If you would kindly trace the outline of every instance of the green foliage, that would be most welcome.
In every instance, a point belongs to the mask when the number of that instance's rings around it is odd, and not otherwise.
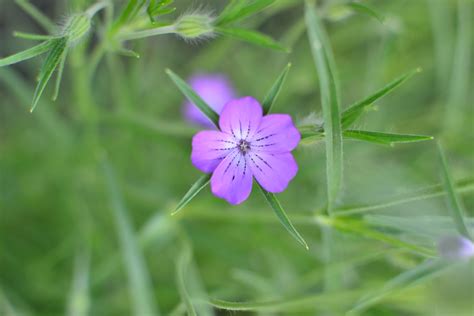
[[[280,222],[291,235],[301,244],[308,250],[309,248],[306,242],[293,225],[287,215],[285,211],[276,197],[273,193],[267,192],[259,183],[259,187],[268,203],[274,211],[278,218]]]
[[[444,188],[447,193],[447,198],[452,217],[459,233],[467,238],[472,240],[471,235],[465,223],[464,218],[465,217],[463,208],[460,200],[458,196],[455,191],[453,183],[448,166],[447,160],[445,156],[444,152],[440,144],[438,142],[438,150],[441,164],[442,174],[442,181],[444,185]]]
[[[335,64],[330,44],[326,34],[316,13],[314,4],[307,0],[305,3],[305,18],[309,41],[310,46],[318,74],[319,82],[321,93],[321,102],[323,110],[326,150],[326,159],[328,212],[331,214],[341,186],[343,167],[343,156],[342,133],[337,79],[335,73]]]
[[[263,113],[265,114],[270,113],[272,107],[282,88],[287,76],[291,66],[291,63],[288,63],[288,64],[281,73],[276,80],[267,94],[262,102]]]
[[[232,0],[223,11],[219,16],[216,21],[216,26],[222,26],[233,23],[255,14],[263,10],[267,7],[275,2],[275,0],[257,0],[253,1],[243,0]]]
[[[191,187],[188,191],[183,197],[174,210],[172,214],[173,215],[177,214],[180,210],[184,208],[198,193],[209,184],[211,176],[211,174],[205,174],[199,178]]]
[[[181,92],[192,102],[200,109],[202,113],[206,115],[213,124],[217,127],[219,127],[219,115],[189,86],[186,82],[173,72],[169,69],[167,69],[166,72],[171,79]]]
[[[128,216],[127,211],[117,184],[117,180],[114,171],[106,160],[103,165],[110,202],[110,206],[112,210],[123,258],[127,272],[130,289],[129,293],[132,299],[134,313],[137,315],[159,315],[157,310],[149,275],[143,256],[139,248],[137,240]]]
[[[360,118],[363,113],[375,102],[395,89],[414,75],[422,70],[419,68],[411,71],[394,80],[371,95],[362,100],[355,103],[342,112],[341,116],[341,120],[342,128],[345,129],[349,127],[356,121]]]
[[[401,134],[387,133],[368,131],[356,130],[345,130],[343,133],[344,137],[347,138],[371,142],[384,145],[388,145],[392,146],[398,143],[407,143],[431,140],[434,138],[430,136],[418,135]]]
[[[0,60],[0,255],[0,315],[158,315],[209,315],[231,313],[236,315],[347,315],[470,315],[472,311],[472,259],[442,262],[435,247],[441,236],[456,234],[472,237],[474,180],[471,176],[473,158],[470,101],[472,46],[472,2],[429,0],[425,4],[354,1],[243,0],[215,1],[202,8],[201,2],[162,0],[118,1],[96,0],[47,1],[18,0],[0,2],[0,54],[7,57]],[[294,154],[299,172],[286,191],[276,195],[263,191],[264,200],[256,192],[243,204],[232,207],[206,190],[211,175],[198,175],[189,160],[191,138],[199,129],[183,119],[180,106],[184,100],[173,83],[217,125],[219,116],[177,74],[226,73],[240,95],[260,96],[266,114],[273,112],[278,98],[278,112],[289,113],[298,124],[303,139]],[[417,143],[432,139],[434,134],[449,152],[449,165],[443,150],[439,149],[440,163],[433,159],[434,147]],[[380,110],[363,123],[360,118],[389,94]],[[386,145],[414,143],[389,149],[364,145],[351,139]],[[56,103],[43,96],[54,74],[53,101],[62,92]],[[391,93],[419,72],[419,66],[427,70],[396,93]],[[292,49],[291,77],[287,56],[275,51]],[[25,114],[33,96],[38,109],[31,115]],[[339,182],[342,171],[342,139],[344,143],[344,183]],[[98,162],[106,153],[110,160],[100,169]],[[341,106],[363,95],[367,97],[346,107]],[[405,68],[414,70],[396,78]],[[338,99],[339,85],[345,97]],[[37,57],[34,61],[7,67]],[[18,39],[34,41],[30,46]],[[332,47],[338,62],[336,71]],[[256,45],[240,45],[242,40]]]
[[[286,48],[276,41],[270,37],[264,34],[257,31],[240,28],[234,27],[217,27],[215,32],[228,36],[254,44],[269,48],[286,52],[289,52]]]

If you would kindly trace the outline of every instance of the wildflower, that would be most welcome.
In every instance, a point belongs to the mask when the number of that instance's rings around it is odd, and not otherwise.
[[[466,259],[474,256],[474,245],[472,241],[464,237],[460,236],[445,236],[439,240],[438,245],[438,250],[441,256],[448,259]]]
[[[263,116],[262,108],[258,101],[251,97],[243,97],[229,102],[225,105],[219,119],[220,131],[202,131],[193,136],[191,161],[201,171],[208,173],[213,173],[211,179],[211,190],[213,194],[226,200],[232,204],[239,204],[249,197],[252,187],[253,176],[266,191],[277,193],[284,191],[297,172],[298,166],[291,153],[297,146],[301,137],[290,116],[285,114],[272,114]]]
[[[209,106],[219,114],[226,103],[237,96],[233,86],[226,76],[219,74],[198,74],[193,76],[189,79],[189,83],[193,89]],[[189,121],[205,127],[214,127],[208,118],[192,103],[188,101],[184,105],[184,115]]]

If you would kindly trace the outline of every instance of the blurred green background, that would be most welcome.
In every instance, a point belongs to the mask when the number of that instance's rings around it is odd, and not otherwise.
[[[293,66],[273,111],[288,113],[299,123],[321,120],[320,94],[317,76],[304,27],[304,2],[281,0],[245,22],[246,27],[260,30],[293,48],[288,54],[221,37],[195,43],[167,35],[130,42],[129,46],[141,54],[140,60],[107,53],[90,81],[84,73],[91,50],[98,43],[98,35],[89,35],[87,46],[74,48],[67,63],[59,99],[51,103],[51,84],[33,114],[28,113],[42,57],[0,69],[0,315],[145,315],[149,303],[163,315],[187,314],[183,304],[187,293],[238,302],[272,302],[256,311],[230,311],[215,308],[211,311],[198,302],[198,315],[213,312],[217,315],[343,315],[368,293],[380,293],[389,280],[425,261],[423,255],[369,236],[333,230],[332,241],[323,240],[323,227],[310,217],[321,213],[326,204],[325,143],[300,146],[294,153],[299,165],[299,173],[279,199],[310,246],[307,252],[283,229],[257,189],[247,202],[235,207],[213,196],[207,187],[178,215],[170,217],[171,210],[201,174],[190,163],[192,128],[181,117],[183,97],[163,71],[168,67],[184,78],[196,72],[225,73],[234,83],[240,95],[251,95],[261,100],[287,62]],[[343,1],[318,2],[335,55],[341,87],[341,104],[346,107],[406,72],[419,67],[424,70],[376,104],[376,110],[366,114],[356,127],[370,130],[432,135],[444,145],[454,180],[470,184],[460,195],[470,217],[474,206],[471,181],[474,168],[473,62],[474,14],[472,1],[426,0],[395,0],[391,1],[364,1],[385,18],[383,24],[372,16],[340,6]],[[435,141],[387,146],[344,140],[344,184],[338,203],[339,209],[397,201],[417,196],[441,182]],[[474,311],[473,260],[416,286],[394,291],[362,313],[366,315],[472,315]],[[352,216],[376,230],[394,238],[435,250],[438,238],[455,231],[443,193]],[[12,1],[0,0],[0,53],[3,57],[32,46],[32,42],[12,37],[13,30],[41,33],[41,28]],[[87,8],[92,1],[30,0],[48,16],[61,23],[71,12]],[[224,1],[178,1],[173,18],[193,8],[219,13],[225,5]],[[101,19],[96,17],[94,28],[100,31]],[[191,268],[185,268],[191,252]]]

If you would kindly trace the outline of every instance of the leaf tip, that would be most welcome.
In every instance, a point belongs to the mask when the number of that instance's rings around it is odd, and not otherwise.
[[[420,73],[424,70],[420,67],[417,67],[415,71],[416,73]]]

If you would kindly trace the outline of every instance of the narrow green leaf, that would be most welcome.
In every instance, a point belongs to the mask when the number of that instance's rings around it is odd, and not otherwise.
[[[287,215],[280,203],[274,194],[266,191],[263,187],[259,184],[261,191],[269,204],[274,211],[281,223],[294,238],[300,243],[308,250],[309,248],[306,242],[293,225]]]
[[[70,292],[67,313],[68,316],[84,316],[89,315],[90,302],[89,293],[90,265],[90,254],[86,252],[82,251],[77,255],[74,266],[74,272],[72,286]]]
[[[55,70],[61,62],[67,50],[67,38],[61,38],[54,41],[54,45],[48,55],[42,66],[39,76],[39,81],[35,90],[31,107],[30,112],[33,112],[46,86]]]
[[[447,270],[447,268],[454,267],[455,265],[438,259],[436,260],[427,260],[411,270],[405,271],[386,283],[383,287],[364,297],[349,311],[347,315],[358,315],[388,296],[405,289],[428,282],[438,276],[443,272]]]
[[[177,271],[176,276],[177,280],[178,288],[181,298],[184,303],[186,307],[187,313],[190,316],[197,316],[197,314],[190,297],[186,287],[185,277],[189,263],[191,254],[190,255],[190,250],[187,249],[182,251],[178,259],[177,266]]]
[[[217,127],[219,127],[219,115],[192,89],[186,82],[173,72],[169,69],[166,69],[166,72],[181,92],[193,103],[200,109],[202,113],[206,115],[213,124]]]
[[[113,28],[116,29],[130,21],[133,20],[140,11],[145,4],[147,0],[129,0],[119,17],[114,24]]]
[[[135,315],[159,315],[158,311],[156,307],[149,273],[146,267],[145,261],[141,252],[138,242],[127,214],[127,210],[117,184],[115,173],[111,166],[105,160],[103,167],[106,179],[108,192],[110,200],[110,204],[115,222],[122,252],[123,258],[127,271],[130,288],[130,294],[132,298],[132,304]]]
[[[301,140],[300,144],[304,145],[309,144],[311,144],[319,141],[324,140],[325,136],[324,131],[321,127],[315,124],[313,124],[309,125],[299,126],[298,129],[301,135]]]
[[[351,2],[346,5],[348,6],[354,10],[372,17],[379,21],[382,25],[384,22],[385,18],[374,10],[374,9],[367,5],[359,2]]]
[[[257,31],[239,28],[217,27],[215,31],[221,34],[232,37],[254,44],[273,49],[286,52],[290,51],[272,38],[264,34]]]
[[[448,99],[446,103],[446,114],[443,120],[445,131],[449,133],[456,131],[460,132],[461,122],[463,122],[465,113],[472,110],[472,98],[471,94],[472,88],[472,66],[474,27],[473,17],[474,5],[472,1],[457,1],[457,21],[456,39],[453,45],[454,48],[450,56],[452,59],[451,74],[445,74],[449,81]],[[448,36],[453,36],[451,32]]]
[[[420,67],[405,74],[389,83],[385,86],[368,97],[360,101],[355,103],[347,108],[341,115],[341,120],[342,128],[345,129],[349,127],[353,123],[363,114],[366,109],[376,101],[392,91],[410,78],[417,73],[421,72]]]
[[[31,40],[36,40],[41,41],[57,39],[59,37],[48,35],[36,34],[24,32],[15,31],[13,34],[14,37]]]
[[[321,311],[325,311],[347,307],[351,305],[363,291],[359,289],[357,290],[342,291],[335,293],[319,293],[302,297],[296,297],[284,298],[276,300],[272,300],[256,302],[235,302],[212,298],[209,302],[209,304],[219,309],[231,311],[260,311],[280,313],[285,312],[290,312],[314,311],[314,309]]]
[[[279,76],[274,83],[270,90],[265,97],[262,103],[263,111],[264,114],[268,114],[271,110],[271,109],[277,98],[281,90],[290,69],[292,63],[288,63],[287,65]]]
[[[446,194],[441,185],[432,185],[424,188],[418,189],[398,197],[390,199],[386,201],[375,204],[340,208],[336,212],[337,216],[346,216],[371,212],[395,206],[417,201],[438,197],[442,196]],[[474,179],[469,178],[456,182],[456,192],[461,193],[474,192]]]
[[[151,22],[154,23],[155,21],[154,17],[161,15],[165,15],[174,12],[176,8],[174,7],[167,7],[175,1],[171,0],[151,0],[148,5],[147,9],[147,13],[149,17]]]
[[[406,143],[424,141],[433,139],[432,136],[419,135],[405,134],[399,134],[376,132],[372,131],[354,130],[346,130],[342,133],[344,137],[347,138],[365,141],[379,144],[388,145],[393,145],[399,143]]]
[[[61,60],[59,64],[58,72],[57,74],[55,88],[52,100],[55,101],[57,100],[59,94],[60,86],[64,69],[67,53],[67,48],[66,48],[63,55],[62,54]]]
[[[243,19],[247,17],[255,14],[261,11],[276,1],[274,0],[257,0],[245,5],[245,1],[241,1],[239,5],[235,5],[231,3],[234,7],[229,7],[229,9],[223,11],[216,21],[216,25],[220,26],[232,23]]]
[[[187,192],[178,204],[174,210],[171,215],[175,215],[190,202],[201,190],[209,184],[211,178],[211,174],[204,174],[197,180]]]
[[[28,14],[41,26],[47,31],[50,33],[54,32],[54,31],[56,27],[52,20],[46,16],[34,6],[27,0],[15,0],[16,4],[18,5]]]
[[[305,18],[310,46],[311,50],[318,74],[321,93],[321,100],[323,112],[326,147],[328,210],[331,215],[333,207],[338,195],[342,181],[343,163],[343,154],[342,135],[338,94],[337,80],[335,74],[335,64],[330,44],[324,29],[315,11],[315,6],[311,1],[307,0],[305,7]]]
[[[191,250],[189,245],[186,245],[181,252],[178,258],[176,275],[178,288],[182,301],[183,301],[187,311],[187,315],[198,316],[213,316],[214,314],[211,308],[205,303],[208,299],[207,295],[202,285],[196,268],[193,264]]]
[[[399,248],[403,248],[411,251],[415,253],[429,257],[433,257],[436,256],[436,251],[416,244],[404,241],[374,229],[361,220],[349,218],[331,218],[320,215],[315,217],[316,222],[322,225],[332,227],[341,231],[350,233],[367,238],[373,239]]]
[[[464,220],[465,215],[462,204],[458,196],[455,191],[451,177],[446,157],[440,143],[438,143],[438,150],[441,163],[442,171],[442,180],[444,188],[447,193],[447,198],[449,207],[451,211],[451,215],[453,219],[457,229],[459,233],[467,238],[472,240],[472,238]]]
[[[6,66],[20,62],[25,60],[30,59],[46,52],[52,48],[56,43],[55,41],[46,41],[44,42],[39,44],[33,47],[18,53],[2,59],[0,59],[0,67]]]

